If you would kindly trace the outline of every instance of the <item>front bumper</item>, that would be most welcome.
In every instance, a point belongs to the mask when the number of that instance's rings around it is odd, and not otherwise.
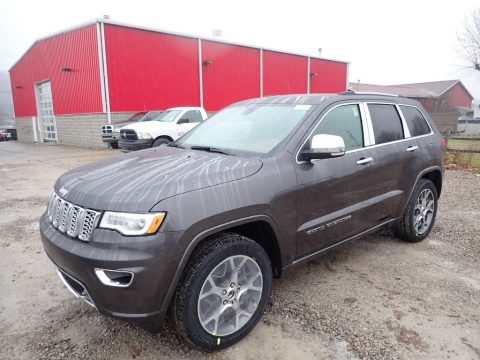
[[[84,300],[91,299],[92,304],[103,314],[129,321],[151,331],[156,331],[160,326],[168,307],[166,299],[167,292],[171,284],[182,255],[178,245],[185,232],[167,232],[149,236],[126,237],[114,231],[103,229],[95,229],[90,242],[83,242],[77,239],[73,239],[55,229],[48,221],[45,214],[40,218],[40,232],[45,251],[64,277],[75,288],[73,292],[85,296]],[[104,285],[94,272],[96,268],[127,271],[135,274],[132,283],[127,287],[116,287]],[[80,286],[76,289],[75,280]],[[83,295],[81,287],[85,289]]]
[[[112,136],[111,134],[105,135],[103,133],[102,137],[102,141],[107,143],[118,142],[120,139],[120,135],[113,134]]]
[[[152,147],[153,139],[138,139],[140,140],[131,141],[119,140],[119,146],[121,150],[121,151],[126,152],[140,150]]]

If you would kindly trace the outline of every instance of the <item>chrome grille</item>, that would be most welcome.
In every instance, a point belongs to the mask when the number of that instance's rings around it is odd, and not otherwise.
[[[53,193],[49,202],[47,215],[50,222],[61,232],[75,238],[76,237],[83,241],[89,241],[94,229],[97,225],[101,213],[90,209],[86,209],[70,203],[62,199],[55,193]]]

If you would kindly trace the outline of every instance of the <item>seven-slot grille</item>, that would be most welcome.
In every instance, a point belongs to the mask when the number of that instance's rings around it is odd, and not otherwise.
[[[120,132],[121,138],[124,140],[130,141],[134,141],[138,139],[137,135],[135,131],[136,130],[126,129],[121,129]]]
[[[61,232],[66,234],[74,238],[79,237],[77,238],[83,241],[89,241],[94,229],[97,225],[101,213],[90,209],[85,209],[70,203],[62,199],[54,192],[51,196],[50,199],[47,212],[49,221]]]
[[[112,134],[113,130],[113,127],[110,125],[106,125],[102,127],[102,130],[103,134]]]

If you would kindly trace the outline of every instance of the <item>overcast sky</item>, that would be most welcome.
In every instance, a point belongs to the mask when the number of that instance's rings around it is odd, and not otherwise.
[[[474,97],[480,98],[480,72],[463,68],[465,65],[455,49],[457,36],[468,14],[480,6],[479,0],[433,1],[381,1],[359,0],[328,1],[250,1],[206,0],[186,1],[178,0],[164,1],[62,0],[23,1],[0,0],[0,70],[8,70],[36,39],[107,14],[112,20],[201,36],[212,36],[212,29],[222,29],[222,39],[231,41],[314,55],[318,54],[317,49],[322,48],[325,57],[350,61],[349,78],[352,83],[358,81],[375,84],[392,84],[454,79],[460,78]]]

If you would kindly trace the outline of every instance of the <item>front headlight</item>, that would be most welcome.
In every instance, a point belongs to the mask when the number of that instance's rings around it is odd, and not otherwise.
[[[102,228],[116,230],[125,235],[147,235],[154,234],[162,224],[166,214],[165,212],[155,213],[147,213],[143,214],[137,213],[123,213],[106,211],[103,216],[99,227]]]
[[[120,133],[120,128],[114,128],[113,131],[113,133]]]
[[[137,132],[137,135],[138,139],[152,139],[152,137],[150,133]]]

